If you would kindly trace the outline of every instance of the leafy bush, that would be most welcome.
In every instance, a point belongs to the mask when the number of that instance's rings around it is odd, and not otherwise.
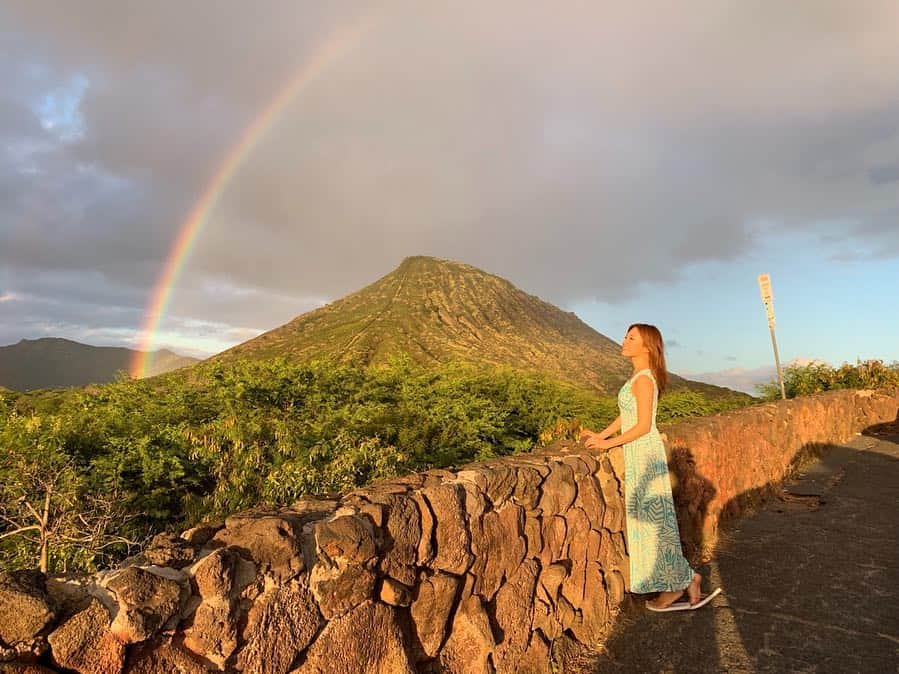
[[[833,367],[818,361],[805,365],[789,365],[784,371],[784,391],[788,398],[830,390],[849,389],[871,389],[899,387],[899,361],[886,366],[882,360],[871,359],[863,361],[858,359],[855,365],[845,363],[838,367]],[[775,381],[758,386],[761,397],[765,400],[775,400],[781,397],[779,384]]]
[[[49,571],[87,569],[108,565],[159,530],[176,529],[261,503],[274,505],[292,502],[302,495],[342,492],[380,478],[533,450],[560,438],[575,439],[583,427],[602,428],[618,414],[617,401],[546,377],[505,367],[486,368],[454,362],[428,370],[401,356],[382,366],[365,369],[325,362],[292,365],[280,360],[201,365],[188,378],[174,374],[136,382],[125,378],[105,386],[22,395],[0,390],[0,567],[35,566],[40,559]],[[712,413],[749,399],[710,401],[696,392],[673,392],[661,398],[659,421]],[[29,509],[49,498],[51,508],[45,522],[32,523]]]

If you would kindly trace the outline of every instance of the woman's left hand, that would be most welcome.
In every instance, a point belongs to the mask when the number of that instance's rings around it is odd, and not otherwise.
[[[608,450],[610,447],[610,441],[607,439],[602,439],[597,436],[599,435],[593,435],[593,436],[585,440],[584,444],[587,449],[604,450]]]

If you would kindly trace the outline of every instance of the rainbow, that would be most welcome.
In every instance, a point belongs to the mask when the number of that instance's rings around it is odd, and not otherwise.
[[[171,298],[177,280],[210,214],[232,178],[253,149],[272,127],[293,99],[337,57],[358,41],[375,23],[365,19],[327,39],[301,66],[288,82],[244,130],[237,142],[230,148],[182,225],[177,235],[151,293],[139,335],[139,346],[130,368],[130,375],[138,379],[146,376],[151,360],[156,335]]]

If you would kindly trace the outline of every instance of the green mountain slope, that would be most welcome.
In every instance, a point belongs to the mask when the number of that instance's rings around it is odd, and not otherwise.
[[[452,360],[510,366],[538,372],[606,394],[614,393],[631,373],[631,363],[620,355],[620,346],[581,321],[574,313],[567,312],[522,291],[506,280],[466,264],[432,257],[407,257],[395,270],[355,293],[300,316],[286,324],[213,357],[212,361],[226,362],[236,358],[263,359],[282,356],[292,363],[321,358],[363,365],[376,365],[404,352],[421,364],[435,364]],[[672,376],[671,389],[695,389],[715,396],[734,393],[727,389]]]

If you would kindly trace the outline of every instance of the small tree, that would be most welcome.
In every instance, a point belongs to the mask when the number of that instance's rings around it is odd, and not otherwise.
[[[49,573],[53,556],[67,558],[66,549],[71,554],[92,554],[112,545],[131,546],[137,544],[113,532],[132,516],[124,513],[115,490],[106,494],[88,494],[86,476],[74,459],[65,453],[61,439],[61,421],[55,417],[45,423],[39,416],[23,417],[13,414],[8,417],[0,435],[3,443],[0,447],[0,542],[11,539],[19,544],[7,556],[33,567],[35,561],[42,572]]]

